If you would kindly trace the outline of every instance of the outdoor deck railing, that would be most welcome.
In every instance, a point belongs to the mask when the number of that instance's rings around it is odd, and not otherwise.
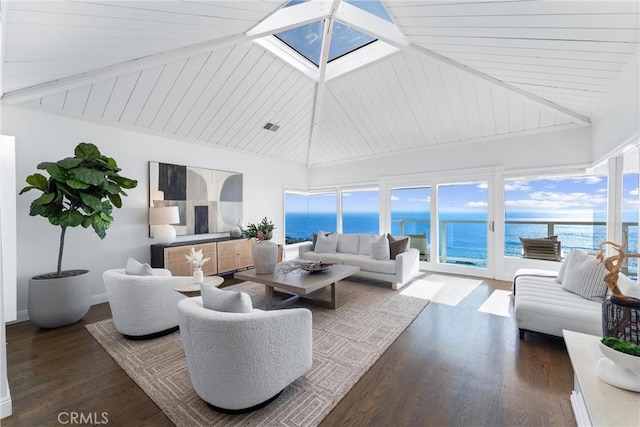
[[[450,224],[483,224],[488,228],[488,221],[484,220],[455,220],[445,219],[439,221],[441,242],[440,249],[440,262],[445,263],[460,263],[478,265],[486,265],[486,259],[455,257],[447,256],[447,226]],[[606,226],[606,222],[602,221],[591,222],[569,221],[521,220],[505,220],[505,228],[509,225],[539,225],[546,226],[546,232],[548,236],[556,235],[556,227],[561,226],[592,226],[590,227]],[[411,224],[417,224],[426,225],[426,227],[415,227],[418,229],[429,230],[430,220],[412,219],[398,219],[391,222],[400,225],[400,235],[403,235],[409,228],[413,230],[415,228],[407,226]],[[623,222],[622,227],[623,235],[629,236],[629,231],[631,227],[638,227],[638,224],[634,222]],[[569,241],[563,242],[563,251],[578,248]],[[529,238],[542,237],[538,234],[536,235],[523,235],[518,237]],[[625,261],[622,271],[628,275],[628,265]],[[406,234],[418,233],[417,231],[412,231]]]

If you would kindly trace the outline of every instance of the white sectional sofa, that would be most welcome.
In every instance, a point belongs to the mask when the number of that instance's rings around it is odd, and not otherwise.
[[[520,339],[524,337],[526,331],[538,332],[561,337],[564,329],[602,337],[602,302],[592,301],[581,296],[563,289],[562,284],[557,281],[558,273],[552,271],[528,269],[517,270],[514,282],[514,313],[519,330]],[[638,297],[640,293],[638,285],[624,275],[619,274],[618,285],[624,294]]]
[[[299,247],[299,259],[318,261],[356,266],[360,268],[360,272],[356,276],[389,282],[391,282],[393,289],[398,289],[405,285],[419,274],[419,260],[420,254],[417,249],[407,247],[406,251],[396,255],[395,259],[388,259],[384,260],[372,258],[367,242],[373,237],[367,234],[337,234],[338,243],[335,252],[315,252],[313,242],[302,243]],[[398,236],[398,240],[404,236]]]

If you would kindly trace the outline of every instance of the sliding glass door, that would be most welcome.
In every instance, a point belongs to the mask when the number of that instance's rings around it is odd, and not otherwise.
[[[489,261],[489,227],[493,224],[489,222],[488,203],[488,182],[484,181],[462,183],[444,184],[437,185],[437,199],[438,213],[437,230],[438,234],[437,263],[442,264],[487,269]]]

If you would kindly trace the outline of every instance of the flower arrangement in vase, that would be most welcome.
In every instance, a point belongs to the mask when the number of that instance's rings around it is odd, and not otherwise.
[[[190,254],[186,254],[185,257],[193,267],[193,276],[197,283],[203,283],[204,277],[202,267],[210,258],[204,258],[202,250],[196,251],[194,247],[191,247]]]

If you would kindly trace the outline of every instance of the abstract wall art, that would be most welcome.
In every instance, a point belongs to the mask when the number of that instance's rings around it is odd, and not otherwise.
[[[173,224],[178,235],[208,234],[228,231],[240,224],[242,220],[243,186],[243,175],[240,173],[155,162],[149,162],[149,207],[168,206],[178,206],[180,214],[180,224]],[[150,226],[150,237],[153,237],[154,226]]]

